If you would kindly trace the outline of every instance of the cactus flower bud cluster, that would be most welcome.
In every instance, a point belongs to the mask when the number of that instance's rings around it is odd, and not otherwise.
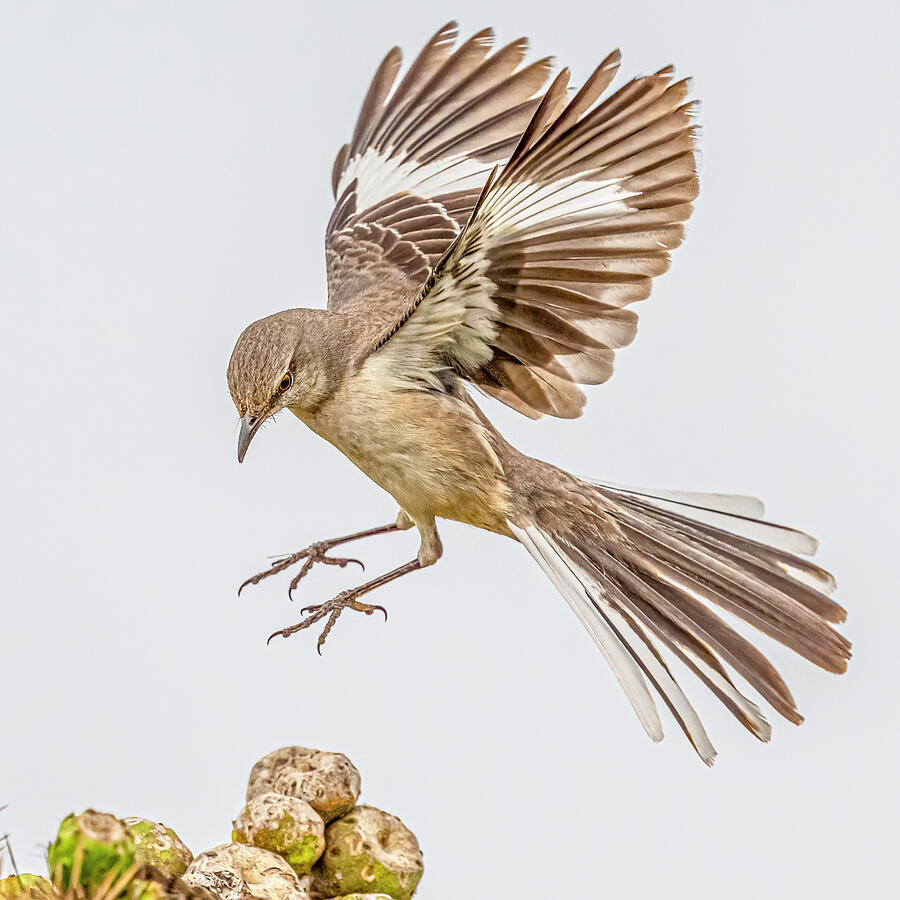
[[[346,755],[290,746],[262,757],[251,769],[245,804],[232,824],[231,841],[194,856],[171,827],[134,816],[124,819],[91,810],[65,817],[48,852],[49,878],[26,874],[0,879],[0,900],[333,900],[411,900],[423,873],[422,855],[414,834],[397,817],[370,806],[358,804],[361,782],[359,773]]]

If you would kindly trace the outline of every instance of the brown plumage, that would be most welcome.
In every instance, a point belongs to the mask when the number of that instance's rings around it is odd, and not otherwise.
[[[395,578],[438,561],[442,551],[434,520],[447,517],[519,540],[549,576],[605,655],[649,735],[658,741],[663,732],[648,683],[666,703],[704,762],[716,756],[705,730],[666,664],[666,653],[681,659],[753,735],[768,741],[771,729],[757,706],[738,690],[728,672],[733,670],[789,721],[802,721],[787,686],[767,659],[714,611],[730,612],[829,672],[845,670],[851,646],[834,628],[846,614],[829,596],[835,583],[825,571],[799,556],[816,550],[812,537],[761,520],[762,505],[753,498],[640,490],[587,482],[512,449],[492,426],[465,389],[467,382],[530,417],[578,417],[586,400],[579,385],[600,384],[612,375],[614,352],[632,341],[638,320],[629,305],[650,295],[652,279],[666,271],[697,193],[691,101],[669,67],[610,91],[620,54],[611,53],[575,92],[564,69],[547,88],[550,60],[524,65],[524,39],[492,52],[492,33],[484,30],[456,48],[456,26],[451,22],[432,38],[399,82],[400,51],[388,53],[366,96],[353,137],[338,153],[331,179],[337,205],[326,230],[328,309],[283,311],[251,324],[239,338],[229,364],[228,383],[242,421],[239,460],[262,421],[287,407],[393,496],[402,510],[393,524],[311,545],[250,579],[251,584],[303,560],[291,590],[315,562],[348,564],[327,551],[348,541],[416,526],[422,539],[416,560],[307,611],[301,622],[276,634],[288,635],[324,620],[319,646],[345,608],[370,613],[377,609],[358,598]]]

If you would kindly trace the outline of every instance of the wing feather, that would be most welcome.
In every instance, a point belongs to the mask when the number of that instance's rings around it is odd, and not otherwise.
[[[649,296],[653,279],[668,270],[671,249],[679,245],[697,188],[694,154],[693,106],[687,99],[687,81],[674,81],[671,67],[635,80],[605,97],[619,62],[619,53],[610,54],[570,99],[567,70],[560,73],[535,108],[507,162],[485,188],[467,223],[434,267],[431,278],[390,330],[392,350],[380,338],[374,345],[382,352],[393,352],[414,379],[409,364],[455,368],[464,378],[526,415],[578,416],[585,401],[578,384],[599,384],[612,375],[614,350],[632,342],[638,317],[625,307]],[[410,354],[410,344],[427,334],[434,344]],[[430,317],[441,324],[435,328],[424,326]]]
[[[382,61],[365,97],[351,141],[339,150],[332,172],[332,186],[337,203],[325,236],[329,287],[329,308],[361,311],[388,326],[405,311],[422,287],[421,269],[433,267],[463,228],[493,167],[507,159],[534,114],[552,65],[548,58],[523,66],[528,42],[521,38],[492,53],[493,30],[484,29],[456,47],[458,28],[453,21],[439,30],[427,43],[397,84],[401,55],[395,47]],[[385,267],[388,263],[401,264],[388,276]],[[408,246],[399,249],[389,236]],[[392,256],[388,261],[385,248],[390,243]]]

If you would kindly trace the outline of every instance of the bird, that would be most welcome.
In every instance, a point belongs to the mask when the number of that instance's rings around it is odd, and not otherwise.
[[[329,554],[335,548],[367,537],[416,529],[421,540],[415,559],[324,602],[303,609],[300,621],[271,635],[288,637],[321,622],[318,651],[343,611],[388,614],[362,598],[378,588],[437,562],[443,553],[436,520],[454,520],[518,541],[544,572],[605,657],[645,731],[656,742],[664,736],[656,697],[665,704],[701,759],[711,766],[717,751],[669,664],[678,659],[758,740],[769,741],[772,728],[756,699],[797,725],[803,721],[786,683],[763,653],[720,614],[734,616],[829,672],[845,672],[852,645],[837,629],[847,612],[832,599],[835,578],[807,558],[816,552],[816,540],[801,531],[765,521],[763,505],[755,497],[636,488],[580,478],[511,447],[478,406],[476,390],[529,417],[578,418],[586,402],[582,386],[600,385],[612,376],[614,353],[634,339],[638,319],[630,305],[649,296],[653,279],[667,271],[697,196],[696,103],[671,66],[611,88],[621,61],[619,51],[610,53],[578,88],[547,57],[528,63],[524,37],[496,49],[491,28],[462,40],[453,21],[437,31],[403,73],[399,47],[385,55],[367,91],[351,139],[338,152],[330,180],[336,204],[326,229],[327,307],[287,309],[252,322],[239,336],[228,364],[227,383],[240,420],[238,462],[265,421],[288,409],[394,498],[400,511],[388,524],[322,541],[277,560],[242,588],[301,563],[288,589],[292,592],[315,564],[343,566],[360,561]],[[736,685],[735,673],[758,694],[755,701]]]

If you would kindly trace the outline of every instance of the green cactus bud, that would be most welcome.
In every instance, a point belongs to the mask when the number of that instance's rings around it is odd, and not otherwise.
[[[349,813],[333,822],[325,829],[326,851],[313,872],[314,892],[326,897],[336,897],[356,893],[386,894],[395,900],[410,900],[423,874],[422,854],[415,836],[398,818],[372,807],[358,806]]]
[[[299,876],[308,875],[314,864],[321,856],[325,848],[325,825],[320,815],[305,801],[284,795],[269,792],[258,795],[248,802],[233,824],[232,841],[240,843],[249,844],[269,850],[282,856]]]
[[[33,874],[22,874],[0,879],[0,900],[60,900],[60,895],[47,879]]]
[[[247,802],[262,793],[273,792],[301,799],[310,804],[326,823],[342,815],[352,809],[360,793],[360,775],[348,758],[342,754],[292,746],[277,750],[260,759],[252,768],[246,796]]]
[[[133,842],[121,820],[111,815],[89,810],[79,815],[70,814],[61,823],[56,840],[49,848],[48,856],[51,878],[65,891],[74,886],[70,882],[77,881],[89,896],[96,893],[101,884],[111,887],[135,862]]]
[[[136,817],[128,817],[123,820],[127,831],[133,840],[135,859],[143,866],[151,866],[167,877],[179,877],[185,872],[193,857],[191,852],[174,831],[163,824]]]
[[[380,893],[352,893],[354,894],[343,895],[338,898],[334,898],[334,900],[393,900],[389,895]]]

